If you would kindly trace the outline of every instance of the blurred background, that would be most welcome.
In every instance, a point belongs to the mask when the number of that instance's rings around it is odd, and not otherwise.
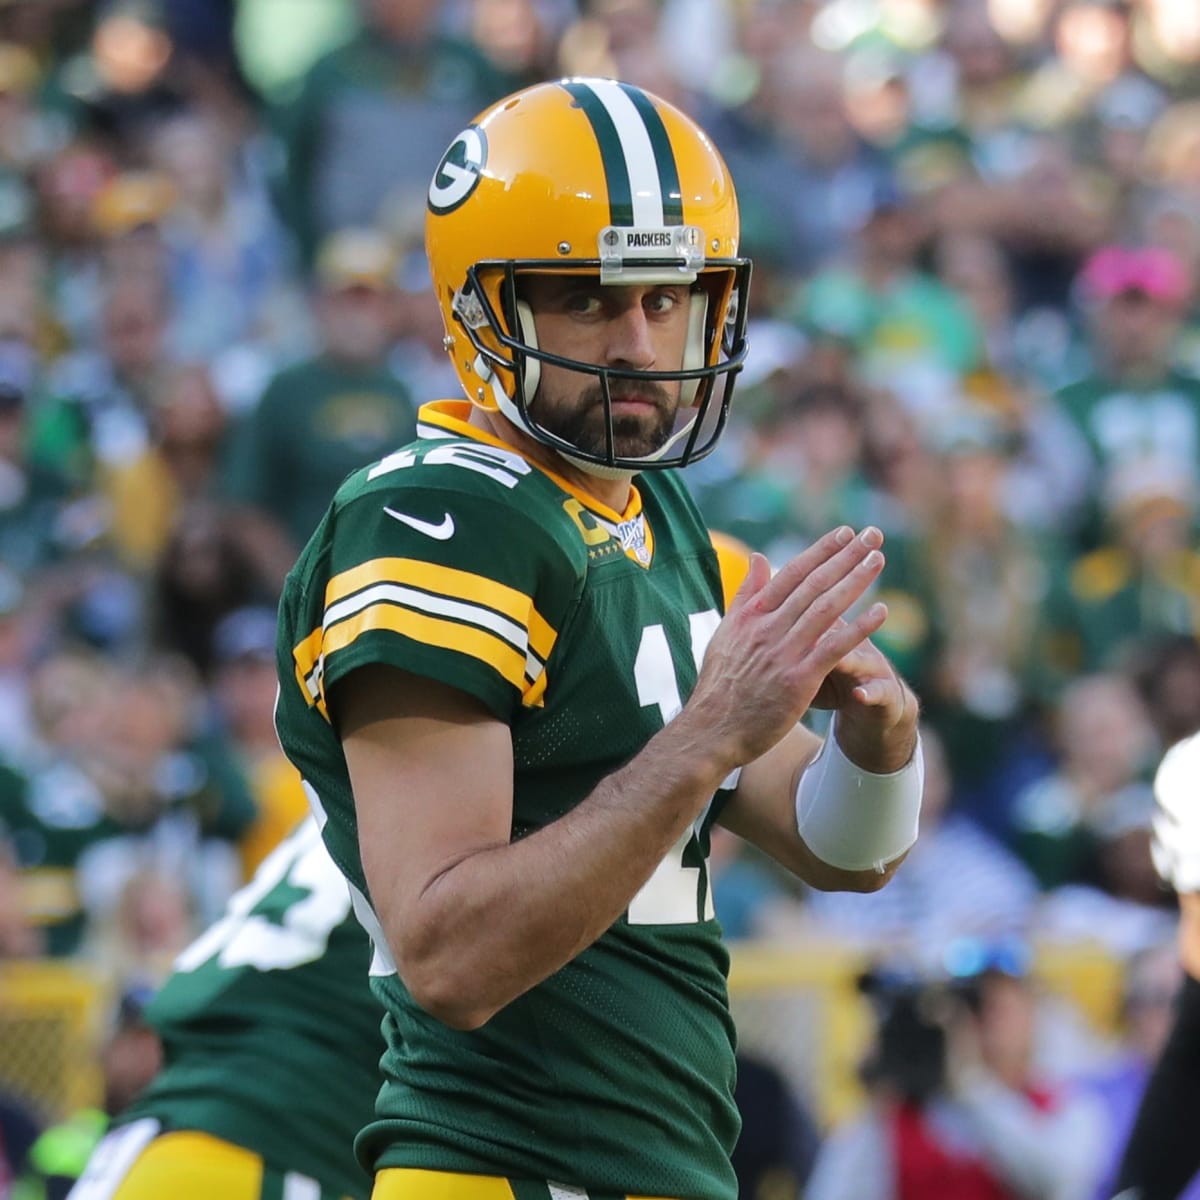
[[[650,88],[697,117],[727,158],[741,194],[745,251],[755,259],[750,358],[724,441],[687,476],[710,524],[781,561],[837,522],[877,523],[887,535],[885,648],[924,699],[929,769],[921,842],[881,896],[811,895],[730,838],[713,846],[717,910],[734,945],[733,999],[742,1034],[743,1196],[877,1199],[903,1175],[905,1200],[1101,1197],[1177,988],[1175,899],[1157,883],[1149,858],[1150,779],[1164,749],[1200,722],[1200,3],[1178,0],[0,0],[0,1196],[49,1197],[157,1062],[139,1011],[178,953],[306,808],[272,733],[274,604],[283,577],[345,473],[410,439],[417,403],[456,392],[422,253],[424,190],[441,150],[481,107],[516,87],[563,74],[610,74]],[[891,1183],[861,1177],[872,1157],[889,1165]]]

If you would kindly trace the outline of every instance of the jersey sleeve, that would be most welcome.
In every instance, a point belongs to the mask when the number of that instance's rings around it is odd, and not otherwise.
[[[520,496],[447,489],[425,480],[421,485],[361,494],[332,516],[320,622],[292,648],[297,681],[326,718],[329,689],[355,669],[370,664],[386,664],[451,686],[478,698],[498,718],[509,722],[520,706],[539,706],[547,683],[546,666],[575,593],[576,572],[570,559],[541,521],[520,503]]]
[[[1175,744],[1165,755],[1156,774],[1154,786],[1156,808],[1153,824],[1152,853],[1156,869],[1163,880],[1179,892],[1200,891],[1200,733]]]

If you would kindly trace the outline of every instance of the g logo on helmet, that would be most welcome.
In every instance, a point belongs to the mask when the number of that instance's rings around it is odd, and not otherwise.
[[[432,178],[428,194],[428,207],[436,214],[446,214],[459,207],[475,190],[487,158],[487,141],[482,129],[470,126],[458,135],[445,152]]]

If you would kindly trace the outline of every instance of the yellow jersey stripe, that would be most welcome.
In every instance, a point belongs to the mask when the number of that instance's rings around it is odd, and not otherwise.
[[[532,650],[543,663],[547,661],[557,638],[557,633],[541,616],[536,609],[531,607],[529,611],[528,636],[529,645]]]
[[[522,704],[526,707],[544,707],[544,695],[548,681],[548,673],[543,669],[537,677],[526,689],[522,696]]]
[[[323,636],[323,627],[317,627],[293,648],[292,654],[296,667],[298,680],[302,689],[311,696],[307,681],[317,664],[321,651]]]
[[[491,667],[518,690],[524,690],[526,659],[502,639],[478,627],[420,613],[382,601],[369,607],[326,630],[323,652],[327,657],[351,645],[363,634],[374,631],[391,631],[435,648],[452,650],[472,657]]]
[[[477,626],[497,635],[522,654],[526,654],[528,649],[528,635],[524,626],[497,613],[492,609],[410,587],[387,583],[366,588],[337,603],[326,610],[324,618],[325,629],[331,629],[345,620],[379,602],[389,602],[408,609]]]
[[[536,621],[549,628],[534,606],[532,599],[516,589],[472,572],[407,558],[388,557],[370,560],[333,577],[326,586],[325,605],[327,611],[337,602],[368,586],[384,583],[408,584],[456,600],[466,601],[491,608],[527,629]]]

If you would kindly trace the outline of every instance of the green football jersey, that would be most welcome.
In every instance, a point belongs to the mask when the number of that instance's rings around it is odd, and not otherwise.
[[[380,1081],[379,1061],[385,1045],[380,1030],[383,1013],[367,982],[371,943],[353,913],[345,878],[330,860],[315,822],[308,818],[264,860],[251,882],[233,896],[224,915],[177,958],[174,972],[147,1008],[147,1018],[164,1042],[164,1067],[119,1123],[154,1116],[167,1129],[200,1130],[259,1154],[270,1167],[305,1174],[342,1195],[366,1197],[371,1183],[354,1159],[354,1137],[371,1116]]]
[[[686,700],[724,605],[717,559],[698,514],[676,476],[658,471],[639,480],[625,514],[610,511],[467,422],[468,405],[447,401],[421,409],[417,443],[348,478],[289,578],[281,601],[279,735],[327,817],[323,832],[332,856],[349,878],[376,944],[372,981],[387,1010],[383,1085],[373,1122],[359,1138],[359,1156],[369,1167],[419,1167],[551,1181],[601,1192],[727,1200],[737,1193],[729,1158],[740,1124],[733,1101],[734,1033],[726,994],[727,956],[713,912],[706,865],[710,825],[727,794],[720,791],[608,932],[571,962],[471,1032],[449,1028],[415,1005],[397,974],[369,908],[346,762],[326,710],[329,689],[357,667],[379,662],[446,683],[478,698],[511,729],[514,763],[512,838],[520,838],[563,815],[641,749]]]

